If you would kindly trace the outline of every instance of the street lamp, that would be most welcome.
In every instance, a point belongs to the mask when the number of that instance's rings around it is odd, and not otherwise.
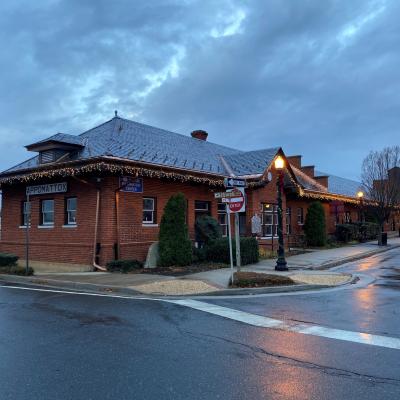
[[[282,202],[283,180],[283,171],[285,166],[285,162],[282,156],[278,156],[275,160],[274,164],[276,169],[278,173],[277,180],[277,185],[278,215],[278,256],[276,265],[274,270],[281,271],[288,271],[287,263],[285,259],[284,240],[283,235],[283,217]]]
[[[363,207],[363,201],[364,193],[362,191],[358,191],[357,194],[357,196],[360,202],[360,222],[364,222]]]

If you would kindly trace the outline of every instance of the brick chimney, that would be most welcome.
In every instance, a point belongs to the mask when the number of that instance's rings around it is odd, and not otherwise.
[[[299,169],[301,169],[301,162],[302,156],[300,155],[293,155],[295,156],[290,156],[286,157],[286,158],[290,164]]]
[[[303,166],[302,168],[301,166],[301,171],[311,178],[314,178],[314,174],[315,166]]]
[[[207,140],[208,134],[206,131],[202,130],[195,130],[191,132],[191,136],[194,138],[205,141]]]
[[[329,176],[317,176],[313,178],[317,181],[317,182],[323,186],[328,189],[328,184]]]

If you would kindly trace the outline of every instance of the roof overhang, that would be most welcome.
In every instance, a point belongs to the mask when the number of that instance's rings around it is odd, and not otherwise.
[[[85,145],[79,144],[70,143],[66,142],[57,140],[48,140],[44,141],[38,142],[25,146],[28,151],[40,152],[43,151],[55,149],[59,149],[68,151],[75,150],[79,150],[85,147],[83,146]]]

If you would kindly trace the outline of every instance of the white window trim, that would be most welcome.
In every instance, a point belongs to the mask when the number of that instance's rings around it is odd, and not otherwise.
[[[71,212],[75,212],[75,218],[76,220],[77,210],[77,197],[68,197],[66,200],[66,209],[67,223],[63,225],[63,227],[70,226],[74,227],[75,226],[77,225],[76,221],[74,222],[70,222],[69,220],[70,214]],[[70,200],[71,199],[75,199],[76,201],[76,208],[71,210],[68,209],[68,200]]]
[[[54,224],[41,224],[43,225],[38,225],[37,228],[40,229],[50,229],[54,228]]]
[[[157,225],[154,220],[155,215],[156,199],[153,197],[143,197],[142,199],[142,203],[144,203],[144,200],[152,200],[153,206],[153,208],[151,209],[145,209],[143,206],[142,213],[142,226],[152,226]],[[143,216],[144,212],[152,212],[152,220],[150,221],[145,221],[143,220]]]
[[[62,228],[77,228],[78,225],[76,223],[72,224],[73,223],[69,224],[66,224],[62,225]]]
[[[144,227],[158,227],[159,225],[155,223],[152,223],[148,222],[150,223],[143,222],[142,225]]]
[[[55,214],[55,203],[54,199],[43,199],[41,205],[41,219],[43,222],[37,227],[52,227],[54,226]],[[48,214],[53,214],[53,222],[45,222],[43,221],[44,217],[43,205],[45,201],[52,201],[53,203],[53,211],[49,212],[45,212]]]

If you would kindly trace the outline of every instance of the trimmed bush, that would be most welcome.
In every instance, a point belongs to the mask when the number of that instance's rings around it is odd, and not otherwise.
[[[207,258],[206,249],[205,247],[201,248],[199,248],[193,247],[192,256],[192,261],[193,263],[197,263],[206,261]]]
[[[380,232],[379,224],[371,222],[355,222],[357,223],[345,224],[336,224],[336,230],[335,235],[338,241],[346,243],[350,241],[354,241],[357,240],[362,241],[369,240],[373,240],[377,239]]]
[[[357,225],[353,224],[337,224],[336,227],[335,235],[338,241],[342,242],[347,243],[350,241],[353,241],[358,239],[358,229]]]
[[[306,241],[308,246],[315,246],[320,247],[325,246],[326,242],[326,229],[325,214],[324,209],[322,205],[319,201],[314,201],[316,202],[312,202],[308,208],[305,220],[304,230],[306,237]]]
[[[210,216],[206,215],[197,218],[195,225],[196,236],[196,240],[200,242],[206,244],[214,240],[221,238],[222,236],[221,228],[217,220]]]
[[[0,273],[8,274],[12,275],[29,276],[33,275],[34,273],[34,269],[30,267],[29,267],[27,272],[26,268],[20,266],[15,265],[11,266],[1,266],[0,269]]]
[[[164,211],[161,221],[159,235],[159,262],[161,267],[178,266],[186,266],[191,264],[192,260],[192,244],[189,238],[186,222],[186,199],[182,193],[178,193],[178,194],[171,196],[166,205]]]
[[[13,254],[7,253],[0,253],[0,267],[5,266],[12,266],[16,265],[19,258],[19,257]]]
[[[228,238],[223,238],[210,242],[205,248],[208,261],[216,262],[220,262],[228,264],[230,263],[229,246],[229,242]],[[241,260],[241,264],[244,265],[256,263],[259,261],[259,248],[258,243],[256,239],[251,237],[240,237]],[[234,240],[232,240],[233,255],[234,263],[236,263],[236,244]]]
[[[109,272],[117,272],[126,273],[143,268],[143,263],[137,260],[133,259],[131,260],[114,260],[106,264],[106,267]]]

